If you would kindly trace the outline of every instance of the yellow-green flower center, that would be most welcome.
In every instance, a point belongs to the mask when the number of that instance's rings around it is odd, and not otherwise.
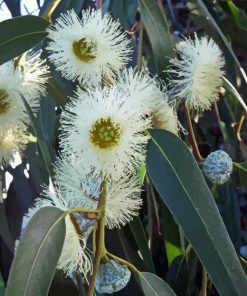
[[[7,92],[3,89],[0,89],[0,115],[6,113],[10,106],[9,102],[8,101],[8,97],[9,97]]]
[[[92,143],[102,149],[107,149],[111,148],[115,146],[119,143],[121,130],[120,129],[120,125],[116,123],[113,123],[112,119],[110,117],[106,118],[102,118],[96,121],[92,126],[90,130],[90,138]]]
[[[88,63],[92,61],[96,58],[97,50],[97,45],[95,41],[91,40],[87,40],[86,38],[82,38],[82,39],[73,42],[73,51],[76,56],[82,61],[86,63]]]

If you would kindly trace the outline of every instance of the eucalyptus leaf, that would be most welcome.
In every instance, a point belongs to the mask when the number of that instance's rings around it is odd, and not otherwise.
[[[151,273],[145,272],[143,272],[138,274],[140,282],[143,292],[145,296],[176,296],[176,295],[172,289],[171,289],[167,283],[157,276]]]
[[[140,252],[142,256],[147,270],[154,273],[155,272],[155,268],[153,262],[150,250],[149,250],[147,238],[142,225],[141,221],[139,217],[135,217],[129,224],[130,229],[133,235],[139,248]]]
[[[0,65],[16,57],[35,46],[37,44],[44,38],[46,37],[48,33],[45,30],[49,24],[48,22],[40,17],[28,15],[26,16],[17,17],[0,22]]]
[[[210,276],[219,293],[224,296],[245,295],[247,287],[247,279],[244,273],[234,248],[218,210],[213,197],[199,168],[193,156],[183,141],[173,134],[167,131],[155,129],[150,131],[151,139],[148,150],[147,157],[147,170],[154,184],[162,199],[166,204],[183,230],[184,234],[191,243]]]
[[[247,76],[245,71],[241,65],[232,48],[227,38],[214,18],[210,12],[207,6],[204,2],[203,0],[196,0],[203,13],[208,19],[221,38],[224,43],[226,47],[230,53],[241,73],[243,78],[244,78],[245,83],[247,83]]]
[[[48,171],[50,176],[54,175],[53,174],[53,161],[55,154],[55,153],[52,149],[49,142],[48,143],[47,138],[45,134],[44,135],[44,130],[42,130],[40,125],[37,120],[37,119],[34,115],[32,110],[28,104],[25,98],[21,95],[23,101],[27,112],[29,116],[36,138],[37,136],[39,146],[42,154],[43,159],[46,165],[47,171]]]
[[[48,292],[63,246],[65,235],[65,222],[63,216],[64,212],[54,207],[46,207],[39,210],[30,220],[18,245],[14,260],[11,269],[8,282],[5,296],[46,296]]]
[[[168,62],[168,57],[173,57],[173,41],[171,37],[169,28],[167,20],[165,16],[157,5],[154,0],[139,0],[139,5],[140,11],[144,25],[149,37],[151,44],[158,73],[162,76],[164,76],[163,71],[167,68]]]
[[[227,78],[223,77],[223,84],[225,89],[237,99],[242,106],[245,111],[247,112],[247,106],[246,104],[239,93],[236,89]]]

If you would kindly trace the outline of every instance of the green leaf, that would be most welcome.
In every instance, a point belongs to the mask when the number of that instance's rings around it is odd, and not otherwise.
[[[5,288],[4,285],[3,280],[1,274],[0,275],[0,295],[4,295]]]
[[[242,185],[244,186],[245,190],[247,190],[247,162],[241,163],[235,163],[234,161],[234,166],[238,168],[239,169],[239,173],[241,184]]]
[[[23,236],[20,241],[17,250],[11,269],[5,296],[46,296],[52,280],[63,246],[65,235],[65,224],[63,216],[64,212],[54,207],[46,207],[39,210],[31,219],[27,226]]]
[[[148,246],[148,242],[140,219],[139,217],[135,217],[129,224],[129,226],[137,245],[139,249],[143,259],[146,267],[148,271],[155,273],[155,269],[150,251]]]
[[[205,4],[203,0],[196,0],[198,4],[201,9],[203,14],[207,17],[210,22],[221,38],[225,45],[235,62],[245,81],[246,84],[247,82],[247,76],[245,71],[241,65],[232,48],[228,40],[218,24],[214,18]]]
[[[154,0],[139,0],[139,7],[143,22],[151,43],[152,49],[154,55],[156,66],[158,72],[162,77],[163,71],[167,68],[168,62],[168,57],[173,57],[173,42],[171,37],[169,28],[167,20],[165,16],[161,11]]]
[[[28,15],[26,16],[17,17],[0,22],[0,65],[16,57],[35,46],[38,43],[47,36],[47,32],[45,30],[49,24],[48,22],[40,17]]]
[[[231,83],[231,82],[224,77],[223,78],[223,85],[225,89],[237,99],[242,106],[245,111],[247,112],[247,107],[244,101],[236,89]]]
[[[138,274],[140,282],[143,292],[145,296],[176,296],[176,295],[172,289],[171,289],[167,283],[160,278],[155,275],[151,273],[145,272],[143,272]]]
[[[53,160],[55,155],[55,151],[53,151],[50,145],[50,141],[47,141],[47,137],[42,130],[40,125],[34,115],[32,110],[28,104],[25,98],[21,95],[23,101],[27,112],[29,116],[36,138],[37,136],[39,146],[40,148],[43,159],[46,165],[47,170],[50,176],[54,175],[53,174]]]
[[[144,183],[145,178],[146,174],[146,166],[145,162],[143,162],[140,167],[139,167],[137,172],[138,176],[138,180],[139,179],[141,183]]]
[[[50,96],[53,100],[56,105],[64,107],[68,101],[67,95],[68,95],[63,87],[54,79],[50,78],[47,85],[47,91]]]
[[[234,19],[236,24],[240,29],[247,30],[247,16],[244,10],[240,9],[235,5],[233,1],[227,1],[227,4],[232,15]]]
[[[157,130],[150,130],[151,139],[147,155],[147,170],[154,184],[162,199],[166,204],[183,230],[185,235],[192,245],[209,274],[215,286],[221,295],[228,296],[241,295],[245,295],[247,287],[247,280],[239,261],[236,253],[220,215],[212,195],[200,170],[194,158],[184,142],[170,132],[156,129]]]

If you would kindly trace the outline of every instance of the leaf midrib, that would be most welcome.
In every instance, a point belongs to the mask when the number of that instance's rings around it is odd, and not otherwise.
[[[154,139],[152,135],[151,136],[151,137],[153,141],[167,161],[172,169],[172,170],[177,178],[182,188],[188,197],[192,204],[194,209],[196,209],[196,208],[187,191],[182,182],[181,182],[179,177],[176,171],[169,160],[164,153],[162,149],[155,139]],[[228,270],[224,264],[224,262],[217,249],[216,247],[215,249],[221,261],[223,266],[224,266],[228,276],[231,279],[231,276]],[[207,228],[206,225],[201,218],[197,211],[195,210],[196,213],[199,218],[200,221],[202,221],[202,223],[211,241],[213,242],[213,241],[210,236]],[[235,285],[233,285],[235,292],[236,290]],[[213,244],[213,246],[215,246],[214,243]],[[233,281],[229,281],[231,282]]]
[[[34,31],[36,32],[26,33],[22,35],[18,35],[18,36],[7,40],[7,41],[0,43],[0,47],[1,47],[16,40],[21,39],[27,36],[35,35],[40,34],[46,34],[44,33],[49,34],[45,31]]]
[[[36,253],[35,260],[34,260],[28,276],[27,281],[24,292],[24,295],[22,296],[25,296],[27,292],[29,283],[31,279],[32,272],[36,263],[38,259],[38,257],[45,242],[48,236],[54,228],[60,221],[62,219],[63,219],[65,214],[63,213],[55,222],[49,229],[49,230],[45,236],[39,248],[38,247],[38,252]]]

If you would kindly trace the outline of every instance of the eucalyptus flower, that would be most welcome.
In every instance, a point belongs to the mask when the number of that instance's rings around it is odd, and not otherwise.
[[[177,116],[175,109],[172,105],[172,102],[170,102],[168,97],[166,87],[156,78],[151,76],[149,73],[142,70],[138,71],[132,68],[129,68],[122,71],[121,75],[119,75],[117,85],[123,89],[126,92],[130,99],[132,101],[148,115],[152,118],[152,124],[154,128],[158,128],[165,129],[174,133],[177,134],[179,129],[179,124]]]
[[[125,172],[120,178],[116,178],[113,176],[106,179],[106,194],[105,217],[105,223],[107,228],[119,228],[133,219],[133,217],[138,215],[138,212],[142,204],[141,193],[141,184],[137,178]],[[83,161],[70,156],[63,155],[61,159],[56,162],[55,170],[56,180],[61,192],[70,192],[71,199],[75,199],[80,206],[86,208],[93,210],[97,209],[101,191],[101,185],[102,181],[101,177],[96,177],[91,174],[85,175],[85,170]]]
[[[60,71],[63,77],[73,81],[77,80],[82,84],[95,85],[99,83],[103,77],[107,80],[112,80],[115,76],[129,61],[131,51],[130,46],[130,42],[121,30],[120,23],[112,19],[109,14],[102,15],[102,10],[89,9],[82,12],[82,18],[80,19],[73,10],[69,11],[65,14],[63,14],[56,20],[55,24],[50,26],[47,30],[50,41],[46,49],[50,52],[49,58],[54,65],[56,69]]]
[[[86,93],[78,90],[76,97],[66,106],[64,111],[61,116],[61,143],[64,155],[74,153],[76,157],[83,159],[85,173],[89,173],[93,171],[93,174],[99,176],[110,176],[114,175],[117,177],[121,176],[126,170],[134,173],[137,168],[145,159],[146,146],[149,136],[144,130],[151,127],[151,123],[150,119],[144,115],[141,109],[134,105],[124,91],[117,87],[90,90]]]
[[[194,40],[188,38],[176,45],[176,50],[179,56],[179,58],[170,59],[171,67],[166,71],[171,75],[171,79],[169,83],[169,91],[171,96],[176,99],[184,99],[188,108],[199,111],[203,111],[207,109],[210,109],[211,105],[219,99],[219,90],[222,85],[222,77],[224,73],[223,68],[225,63],[222,52],[216,43],[210,38],[206,37],[198,38],[196,34]]]
[[[86,247],[87,239],[92,230],[92,225],[94,221],[86,219],[82,214],[72,214],[65,217],[66,231],[65,239],[61,255],[58,263],[57,268],[63,270],[67,276],[72,276],[74,272],[83,273],[85,276],[89,271],[91,274],[92,268],[92,261],[90,255],[90,251]],[[66,193],[65,190],[61,191],[59,187],[44,190],[43,196],[35,200],[33,207],[32,207],[24,218],[23,225],[23,229],[34,214],[40,209],[44,207],[48,207],[53,206],[65,211],[75,208],[80,206],[79,200],[71,198],[70,193]]]
[[[27,142],[25,135],[26,133],[26,127],[23,123],[18,125],[9,125],[4,127],[0,127],[0,163],[6,163],[6,164],[11,160],[13,160],[14,154],[18,152],[21,153],[24,149]]]
[[[0,66],[0,126],[3,127],[9,124],[18,124],[21,122],[28,123],[29,121],[21,96],[23,95],[32,109],[38,106],[40,96],[45,93],[45,87],[44,85],[48,77],[48,69],[44,61],[40,59],[40,52],[36,53],[26,53],[17,66],[14,61],[10,61]]]

